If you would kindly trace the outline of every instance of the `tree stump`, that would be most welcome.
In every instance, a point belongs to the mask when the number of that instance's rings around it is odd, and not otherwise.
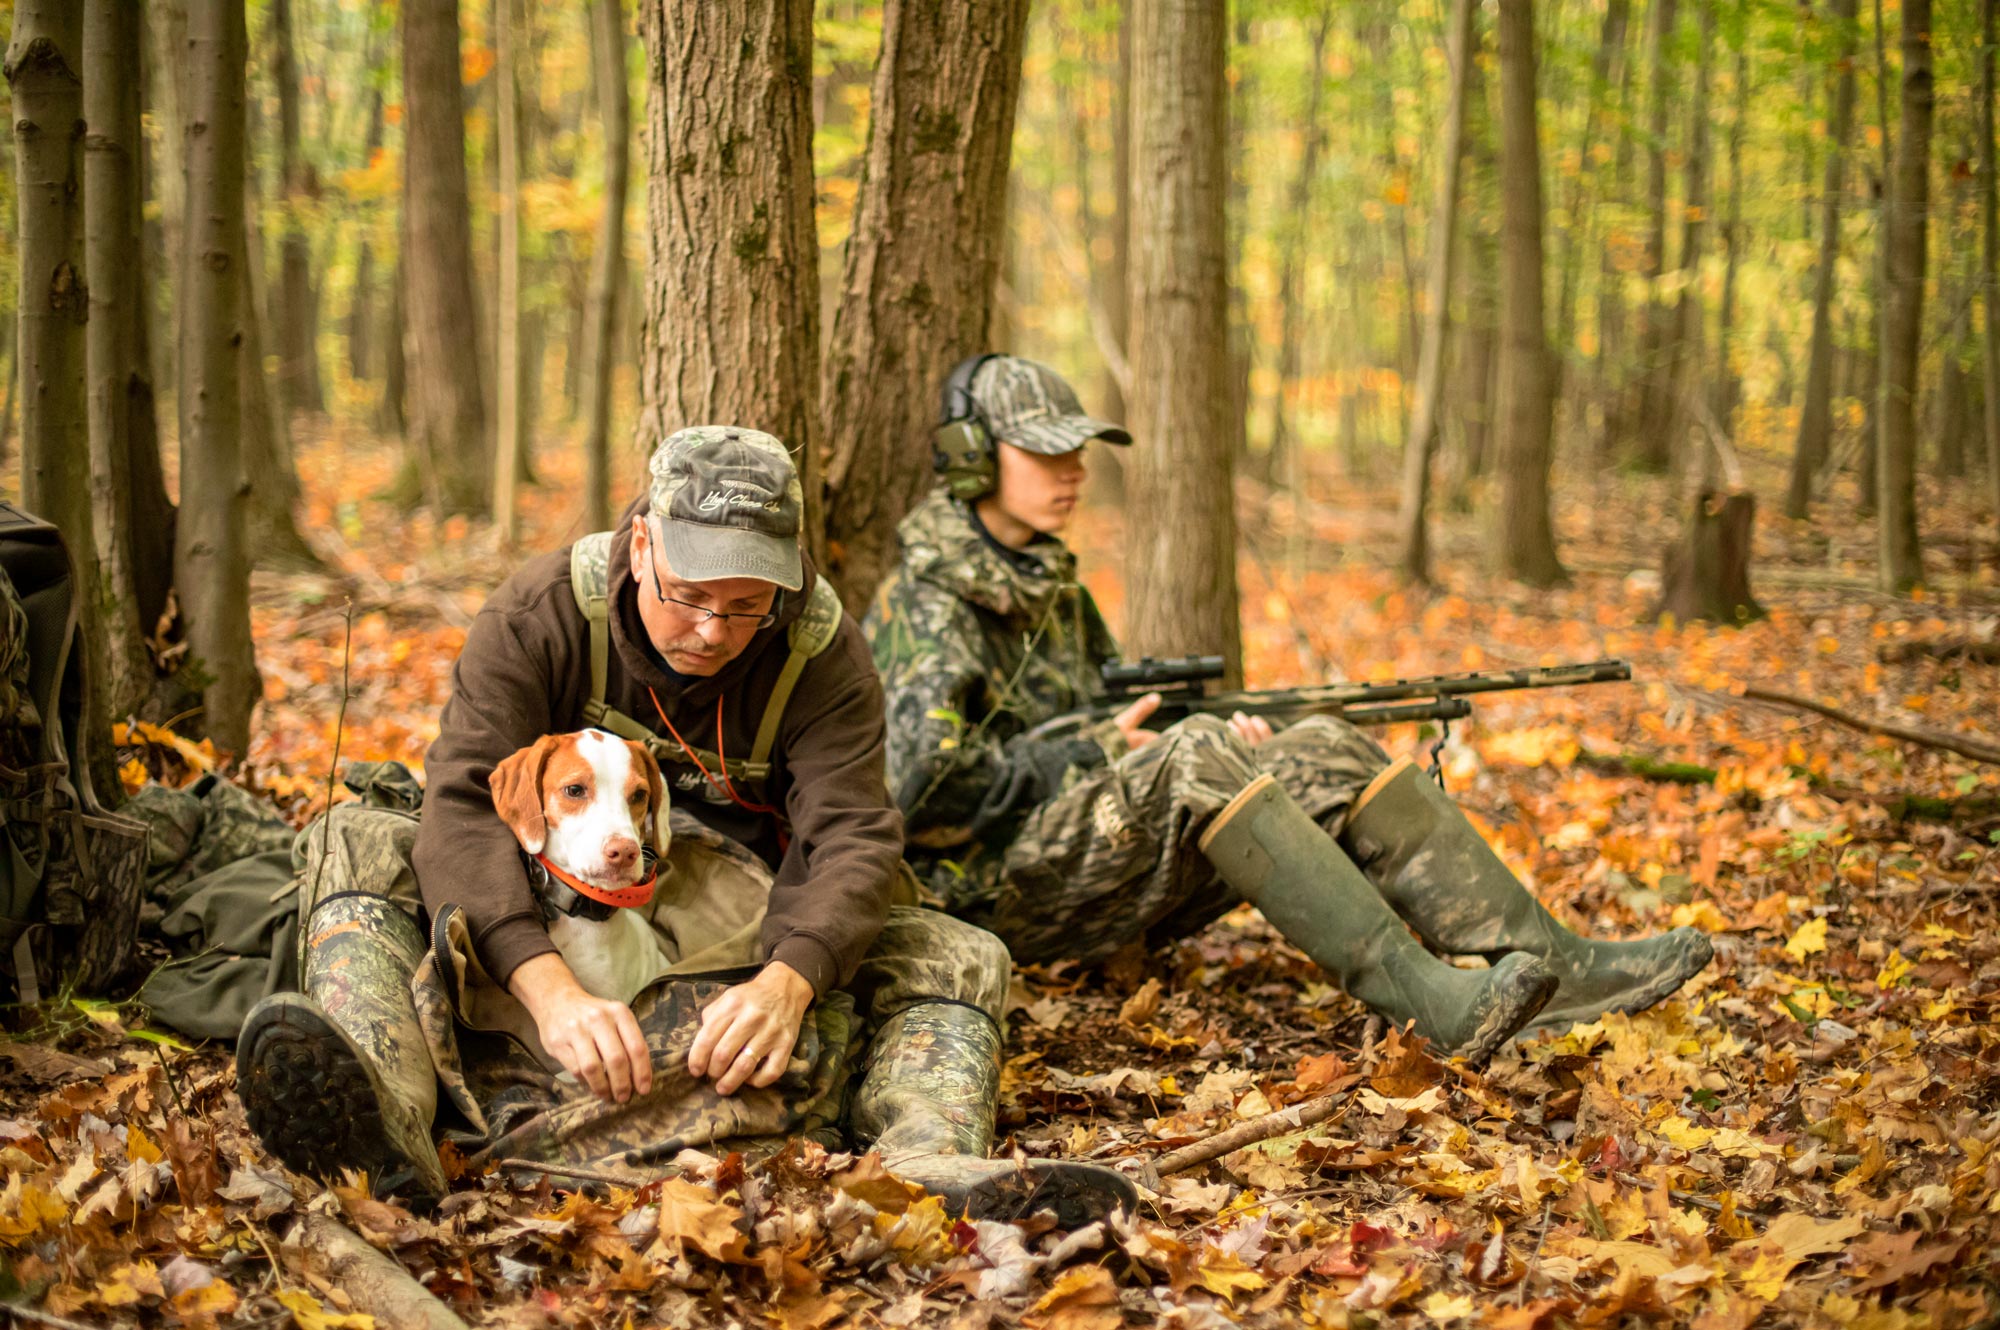
[[[1765,616],[1750,588],[1749,567],[1753,536],[1755,501],[1753,494],[1705,489],[1697,496],[1684,536],[1665,554],[1661,597],[1650,616],[1672,615],[1676,621],[1704,620],[1739,626]]]

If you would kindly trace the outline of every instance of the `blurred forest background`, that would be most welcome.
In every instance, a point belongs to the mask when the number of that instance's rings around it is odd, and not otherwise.
[[[0,425],[25,495],[103,569],[93,646],[115,715],[167,719],[205,695],[208,734],[242,754],[258,686],[247,648],[247,567],[335,569],[414,511],[432,549],[538,547],[608,524],[663,433],[714,416],[766,426],[802,450],[816,503],[815,549],[857,606],[879,577],[897,518],[923,489],[937,381],[960,355],[998,347],[1050,361],[1142,441],[1128,458],[1099,455],[1095,498],[1157,516],[1125,539],[1126,633],[1140,649],[1238,651],[1238,545],[1296,579],[1328,555],[1314,513],[1375,511],[1368,556],[1424,583],[1464,562],[1546,587],[1580,561],[1648,566],[1679,545],[1655,609],[1730,622],[1753,615],[1751,551],[1890,590],[1991,587],[1999,554],[2000,434],[1986,302],[1993,274],[1990,6],[1974,0],[1604,0],[1500,4],[1258,0],[1164,12],[1154,29],[1109,0],[996,3],[916,17],[878,3],[791,0],[752,20],[720,7],[668,61],[658,51],[675,4],[152,0],[8,5],[15,167],[0,176],[0,306],[29,297],[0,327]],[[160,678],[190,654],[203,666],[176,697]],[[234,217],[212,211],[241,185],[241,264]]]

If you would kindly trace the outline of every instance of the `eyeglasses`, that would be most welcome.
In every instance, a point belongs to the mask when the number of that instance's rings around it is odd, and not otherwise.
[[[663,603],[675,605],[697,626],[713,620],[719,621],[726,630],[745,628],[763,629],[774,625],[778,618],[774,602],[773,611],[759,614],[743,612],[720,612],[666,595],[658,573],[656,555],[649,551],[648,562],[658,599]]]

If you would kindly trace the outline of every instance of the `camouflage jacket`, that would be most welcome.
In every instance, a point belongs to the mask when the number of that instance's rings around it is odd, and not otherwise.
[[[906,815],[907,857],[955,911],[988,895],[997,861],[1029,813],[1062,790],[1074,774],[1104,764],[1112,737],[1104,726],[1087,738],[1031,739],[1024,733],[1038,723],[1086,704],[1099,691],[1098,666],[1118,650],[1089,592],[1076,580],[1074,555],[1058,539],[1041,540],[1021,551],[1008,551],[987,535],[968,508],[939,489],[902,521],[898,564],[878,593],[864,624],[883,683],[888,714],[887,772],[889,788]]]

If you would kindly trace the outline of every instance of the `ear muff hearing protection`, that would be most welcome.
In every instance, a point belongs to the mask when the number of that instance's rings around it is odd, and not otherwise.
[[[993,492],[997,484],[997,460],[992,432],[972,393],[972,383],[979,369],[996,355],[989,353],[964,359],[950,372],[943,389],[939,424],[934,433],[933,466],[954,498],[970,502]]]

